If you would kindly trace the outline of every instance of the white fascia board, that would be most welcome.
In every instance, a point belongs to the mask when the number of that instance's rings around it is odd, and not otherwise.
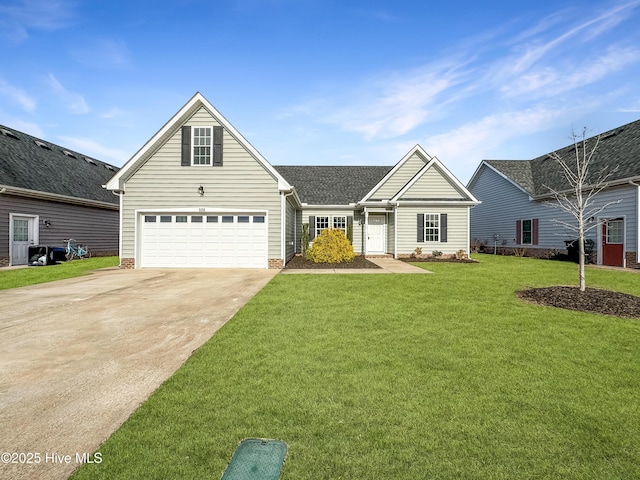
[[[414,153],[418,152],[422,156],[428,161],[430,161],[432,157],[419,145],[417,144],[379,181],[373,189],[371,189],[359,203],[365,202],[400,168],[404,165]]]
[[[138,168],[137,164],[139,160],[145,156],[149,150],[153,148],[160,139],[170,131],[175,129],[177,122],[181,123],[184,116],[202,106],[208,110],[209,112],[225,129],[231,135],[271,174],[273,178],[277,180],[279,190],[290,190],[292,187],[273,167],[233,126],[199,91],[148,141],[145,144],[106,184],[106,188],[110,190],[122,190],[122,179],[127,178],[127,174],[134,168]]]
[[[483,203],[479,201],[465,200],[455,201],[457,200],[408,200],[406,201],[400,201],[394,202],[395,205],[400,206],[411,206],[434,205],[463,206],[474,206]]]
[[[336,210],[349,210],[353,211],[356,208],[356,204],[352,204],[344,205],[345,204],[337,205],[328,205],[324,204],[320,205],[304,203],[301,205],[302,209],[306,209],[321,210],[325,209]]]
[[[469,199],[473,202],[480,203],[476,197],[451,173],[437,157],[431,157],[431,159],[390,201],[396,202],[433,166],[435,165],[444,175],[449,182],[453,183],[455,187],[459,190]]]

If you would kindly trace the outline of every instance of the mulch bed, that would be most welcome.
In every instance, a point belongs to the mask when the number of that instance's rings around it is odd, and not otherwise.
[[[338,263],[334,264],[324,263],[315,263],[301,256],[296,256],[287,262],[284,269],[364,269],[368,268],[375,269],[379,269],[380,267],[367,259],[363,256],[357,255],[353,261],[348,263]]]
[[[399,260],[409,263],[479,263],[478,261],[471,259],[444,258],[440,257],[433,257],[415,258],[411,257],[409,258],[400,258]]]
[[[554,287],[534,288],[520,291],[516,294],[522,299],[536,304],[580,311],[590,313],[609,315],[628,318],[640,318],[640,297],[622,293],[592,288],[586,288],[586,292],[581,292],[578,287],[560,286],[552,286]]]

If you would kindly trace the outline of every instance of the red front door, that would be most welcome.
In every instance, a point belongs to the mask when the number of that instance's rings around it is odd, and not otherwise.
[[[623,267],[623,256],[624,252],[623,245],[624,221],[622,218],[606,220],[602,225],[602,264],[605,265],[616,266]]]

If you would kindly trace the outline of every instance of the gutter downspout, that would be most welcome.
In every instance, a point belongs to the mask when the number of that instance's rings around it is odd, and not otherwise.
[[[123,224],[123,197],[124,191],[120,190],[111,191],[111,193],[119,198],[119,216],[118,249],[119,263],[119,267],[121,267],[122,255],[122,246],[123,238],[122,240]],[[106,184],[101,187],[106,189]]]

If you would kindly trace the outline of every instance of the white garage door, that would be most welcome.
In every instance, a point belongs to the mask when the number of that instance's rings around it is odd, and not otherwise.
[[[159,214],[145,214],[140,217],[141,233],[141,267],[238,268],[267,268],[267,217],[263,214],[188,214],[167,212]]]

